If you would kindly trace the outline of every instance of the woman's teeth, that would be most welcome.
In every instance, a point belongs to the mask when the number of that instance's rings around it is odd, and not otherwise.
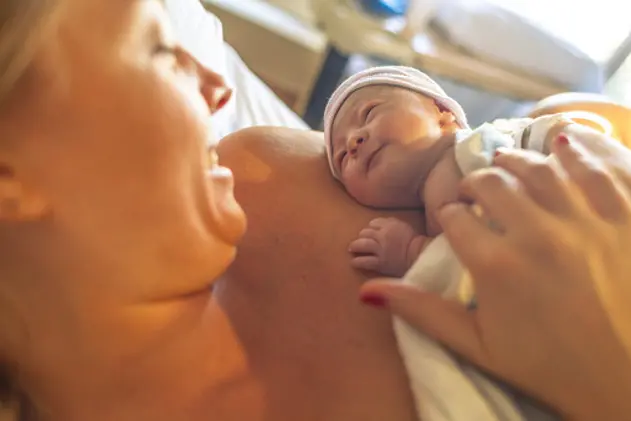
[[[209,169],[212,169],[218,166],[219,160],[217,152],[214,150],[209,150],[208,153],[208,165]]]

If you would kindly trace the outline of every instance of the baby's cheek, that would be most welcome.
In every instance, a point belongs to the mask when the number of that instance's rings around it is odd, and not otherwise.
[[[399,114],[389,114],[387,115],[382,115],[371,124],[371,137],[374,137],[378,140],[387,140],[396,143],[405,143],[410,139],[415,138],[416,134],[419,130],[419,121],[416,119],[412,119],[405,115]]]
[[[443,128],[436,122],[430,122],[421,129],[419,129],[419,137],[423,137],[430,140],[431,138],[432,142],[444,135]]]
[[[345,170],[342,176],[343,184],[349,194],[354,197],[357,195],[361,195],[363,191],[363,184],[359,178],[351,171]]]
[[[438,138],[442,133],[439,121],[424,114],[418,113],[403,113],[398,118],[398,130],[404,131],[407,136],[414,139],[425,138]]]

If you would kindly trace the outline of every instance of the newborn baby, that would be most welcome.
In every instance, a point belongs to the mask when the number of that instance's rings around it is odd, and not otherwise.
[[[459,182],[465,174],[477,168],[490,165],[497,147],[513,147],[534,149],[546,153],[550,129],[567,124],[568,120],[559,115],[541,117],[537,120],[521,119],[497,121],[492,127],[485,125],[476,132],[471,133],[464,110],[430,78],[416,69],[392,66],[373,68],[355,75],[343,83],[333,95],[325,112],[325,136],[329,163],[333,175],[360,204],[378,208],[424,208],[426,221],[425,236],[418,235],[410,226],[394,219],[373,221],[349,247],[356,256],[352,261],[357,268],[376,271],[389,276],[403,276],[428,243],[428,238],[435,237],[442,232],[435,215],[444,204],[457,199]],[[454,133],[455,141],[450,142],[442,137]],[[528,142],[532,138],[538,142]]]
[[[477,169],[490,166],[499,147],[531,148],[547,153],[551,134],[571,122],[561,115],[547,116],[536,119],[501,120],[471,131],[462,107],[428,76],[413,68],[389,66],[373,68],[355,75],[343,83],[332,96],[325,111],[324,128],[327,155],[333,176],[343,184],[349,194],[363,205],[379,208],[424,208],[426,220],[424,236],[418,233],[409,225],[394,218],[373,220],[350,245],[354,267],[399,277],[405,275],[403,281],[467,304],[473,295],[466,274],[441,232],[435,213],[445,204],[458,199],[458,185],[463,176]],[[408,371],[420,418],[425,421],[444,420],[539,420],[551,418],[486,378],[472,368],[459,362],[438,345],[397,319],[394,324],[400,350]]]

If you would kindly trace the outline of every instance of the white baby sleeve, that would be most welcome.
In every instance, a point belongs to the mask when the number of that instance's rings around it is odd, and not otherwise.
[[[545,154],[549,154],[549,148],[546,142],[549,132],[559,124],[572,122],[569,117],[572,114],[558,114],[546,115],[535,118],[499,119],[493,122],[493,127],[501,132],[510,136],[513,139],[515,148],[534,150]]]

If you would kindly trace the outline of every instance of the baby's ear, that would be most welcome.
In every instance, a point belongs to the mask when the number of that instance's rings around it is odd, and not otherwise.
[[[458,127],[455,116],[452,112],[441,107],[439,107],[439,125],[443,131],[450,132]]]

